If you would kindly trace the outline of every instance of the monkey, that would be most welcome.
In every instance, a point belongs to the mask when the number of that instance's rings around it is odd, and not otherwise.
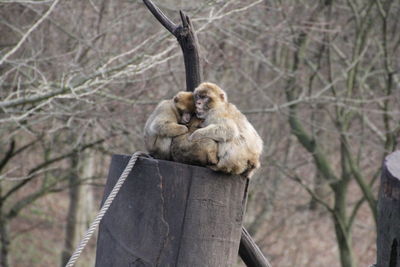
[[[171,153],[170,149],[173,137],[179,136],[188,133],[188,127],[181,124],[188,124],[194,113],[194,105],[193,94],[190,92],[182,92],[177,93],[173,98],[173,99],[161,101],[146,121],[144,129],[144,139],[146,148],[151,155],[158,159],[171,160]]]
[[[214,170],[232,174],[240,174],[250,178],[254,173],[254,171],[260,167],[260,158],[264,143],[254,128],[244,115],[238,109],[234,104],[228,102],[227,95],[225,91],[213,83],[206,82],[199,85],[194,91],[195,109],[197,118],[203,119],[202,127],[196,130],[188,137],[189,141],[197,141],[206,138],[210,138],[214,140],[218,143],[218,161],[217,165],[210,167]]]
[[[207,138],[192,142],[188,140],[190,134],[196,130],[201,127],[203,120],[196,118],[194,115],[191,120],[188,124],[189,132],[183,135],[178,136],[173,138],[171,146],[171,150],[172,160],[183,163],[188,164],[203,166],[208,166],[208,167],[216,165],[218,163],[218,159],[217,155],[218,151],[218,144],[214,140]]]

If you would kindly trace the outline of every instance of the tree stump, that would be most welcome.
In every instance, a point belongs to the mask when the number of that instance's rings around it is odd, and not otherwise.
[[[139,158],[137,162],[105,216],[100,224],[97,244],[96,267],[143,266],[205,266],[212,267],[231,266],[236,262],[241,234],[241,229],[247,193],[247,179],[239,176],[232,176],[212,171],[206,168],[167,161],[144,158]],[[103,200],[107,197],[129,160],[131,156],[114,155],[112,160]]]
[[[381,184],[378,203],[378,222],[377,245],[377,267],[400,267],[400,248],[399,244],[400,240],[400,150],[387,156],[383,164],[381,179]]]

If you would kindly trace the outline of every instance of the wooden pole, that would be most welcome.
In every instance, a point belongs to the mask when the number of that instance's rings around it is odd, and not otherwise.
[[[232,266],[236,263],[247,192],[247,179],[240,176],[232,176],[212,171],[206,168],[167,161],[144,158],[139,158],[132,171],[100,224],[97,244],[96,267],[125,266],[198,266],[217,267]],[[114,155],[112,160],[103,200],[107,197],[129,160],[130,156]]]
[[[143,0],[143,1],[147,7],[159,22],[172,34],[177,38],[178,43],[179,43],[183,53],[185,67],[186,79],[187,91],[193,91],[200,84],[201,80],[201,73],[199,55],[198,50],[197,39],[190,20],[181,10],[180,15],[182,24],[177,25],[173,22],[150,0]]]
[[[377,267],[400,267],[400,183],[400,151],[396,151],[386,157],[382,168],[381,183],[378,202],[378,222],[377,245]]]
[[[143,0],[143,1],[147,7],[155,17],[169,32],[175,36],[182,50],[184,59],[185,67],[187,91],[193,91],[200,83],[202,79],[201,76],[200,64],[198,48],[197,38],[190,20],[191,19],[180,10],[181,23],[183,24],[178,25],[173,22],[150,0]],[[242,227],[242,235],[239,254],[246,265],[250,267],[257,267],[270,266],[270,265],[255,242],[244,227]]]
[[[269,262],[264,256],[262,252],[251,237],[247,230],[243,227],[242,226],[242,230],[240,243],[239,250],[239,254],[244,263],[248,266],[255,267],[271,267],[270,263]]]

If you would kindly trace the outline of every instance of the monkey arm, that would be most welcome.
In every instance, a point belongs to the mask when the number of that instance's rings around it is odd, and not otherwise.
[[[174,122],[164,122],[162,123],[157,123],[153,124],[153,127],[152,127],[155,133],[160,136],[173,137],[177,136],[182,135],[188,132],[188,128],[186,126],[178,124]]]
[[[226,142],[231,140],[239,135],[239,132],[237,127],[235,123],[228,121],[223,122],[225,123],[217,124],[211,124],[203,128],[198,129],[192,133],[190,137],[189,138],[190,141],[196,141],[202,139],[209,138],[217,142]]]

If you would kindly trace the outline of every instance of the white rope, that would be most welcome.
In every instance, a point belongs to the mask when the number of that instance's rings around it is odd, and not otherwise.
[[[95,219],[92,223],[81,241],[71,257],[65,267],[70,267],[74,266],[77,260],[91,237],[97,228],[100,222],[105,214],[112,203],[124,182],[131,171],[136,162],[137,158],[142,155],[147,155],[147,153],[141,152],[135,152],[132,156],[120,177],[119,178],[111,192],[104,203]]]

